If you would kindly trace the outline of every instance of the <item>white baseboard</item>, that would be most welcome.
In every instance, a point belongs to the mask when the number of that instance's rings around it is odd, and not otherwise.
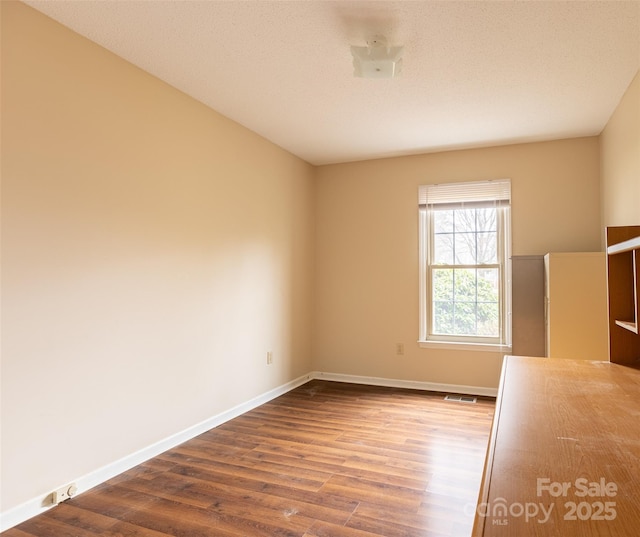
[[[300,377],[182,431],[85,475],[69,481],[75,483],[78,489],[76,495],[84,492],[172,448],[282,395],[313,379],[379,386],[403,388],[450,393],[477,395],[495,397],[497,393],[497,388],[457,385],[362,376],[349,375],[315,371]],[[0,514],[0,531],[4,531],[48,510],[54,506],[49,503],[50,494],[33,499]]]
[[[331,381],[389,387],[412,389],[438,392],[496,397],[499,389],[485,387],[427,382],[421,381],[413,381],[375,377],[349,375],[315,371],[309,375],[314,379]]]
[[[172,448],[253,409],[311,380],[312,376],[307,374],[289,382],[182,431],[85,475],[68,481],[75,483],[78,489],[76,495],[80,494]],[[50,502],[50,494],[37,497],[0,514],[0,533],[54,507]]]

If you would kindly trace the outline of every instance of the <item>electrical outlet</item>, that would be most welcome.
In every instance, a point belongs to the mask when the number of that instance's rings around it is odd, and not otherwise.
[[[267,365],[271,365],[273,362],[273,353],[270,351],[268,351],[267,354]]]
[[[397,343],[396,346],[396,354],[399,355],[404,355],[404,344],[402,343]]]
[[[51,496],[52,500],[52,504],[56,505],[64,501],[69,499],[74,496],[77,492],[77,487],[75,483],[73,483],[57,489],[53,492]]]

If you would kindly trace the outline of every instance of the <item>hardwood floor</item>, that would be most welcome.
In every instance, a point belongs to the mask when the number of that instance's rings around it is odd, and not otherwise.
[[[6,537],[255,537],[454,537],[470,535],[495,401],[481,398],[474,404],[444,401],[443,394],[319,381],[313,381],[195,438],[2,534]]]

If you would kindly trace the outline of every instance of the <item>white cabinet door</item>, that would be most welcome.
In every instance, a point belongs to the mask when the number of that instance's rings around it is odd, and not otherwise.
[[[545,300],[546,322],[546,355],[552,358],[584,359],[593,360],[608,360],[608,333],[606,256],[604,252],[589,252],[587,253],[550,253],[545,256]]]

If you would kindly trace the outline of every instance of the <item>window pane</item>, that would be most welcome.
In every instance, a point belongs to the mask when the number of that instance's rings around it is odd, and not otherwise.
[[[490,269],[477,269],[477,278],[478,282],[477,287],[477,296],[479,302],[498,303],[499,299],[499,273],[497,268]]]
[[[434,228],[434,233],[450,233],[454,231],[453,226],[453,210],[434,210],[433,214]]]
[[[499,288],[500,284],[499,279],[499,270],[497,269],[478,269],[478,307],[477,311],[478,335],[498,337],[500,328],[499,319]]]
[[[490,337],[489,336],[497,337],[499,334],[499,306],[497,302],[493,303],[477,303],[477,335]]]
[[[445,233],[443,234],[434,235],[434,255],[433,264],[445,264],[449,265],[453,264],[453,251],[454,233]]]
[[[455,301],[475,302],[477,293],[476,286],[476,269],[454,269],[454,295]]]
[[[476,209],[459,209],[454,211],[455,233],[465,232],[472,232],[476,230]]]
[[[477,264],[494,264],[498,262],[497,253],[497,232],[481,232],[477,234]]]
[[[434,334],[453,334],[453,302],[447,302],[435,301],[433,304],[433,325],[432,329]]]
[[[476,264],[476,233],[455,233],[455,264],[466,264],[464,265]]]
[[[432,282],[432,297],[433,301],[446,301],[453,302],[453,269],[434,269],[432,272],[433,277]]]
[[[453,269],[434,269],[432,272],[432,290],[433,310],[432,329],[435,334],[451,334],[453,329]]]
[[[497,231],[497,213],[496,209],[493,208],[489,209],[477,209],[476,216],[476,223],[477,221],[476,229],[479,231]]]
[[[476,335],[476,302],[460,302],[456,301],[454,305],[454,334],[459,335]]]
[[[479,269],[433,269],[432,292],[433,309],[432,330],[434,334],[443,335],[477,336],[498,337],[500,328],[499,319],[499,270],[495,268]]]
[[[476,304],[477,286],[476,269],[454,269],[454,309],[453,334],[460,335],[474,335],[476,332]]]

